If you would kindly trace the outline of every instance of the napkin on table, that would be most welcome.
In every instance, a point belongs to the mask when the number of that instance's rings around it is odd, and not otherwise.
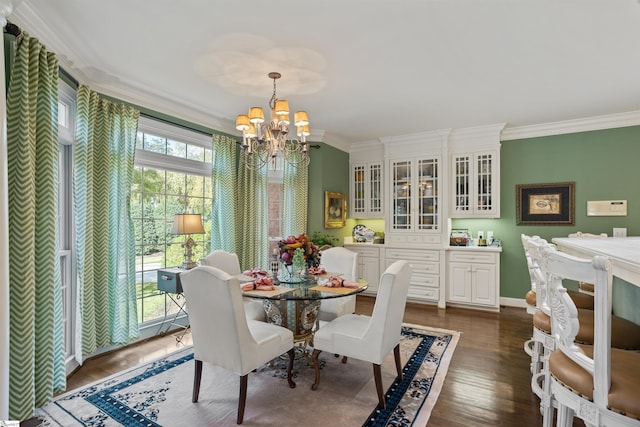
[[[256,267],[252,268],[252,269],[244,271],[242,274],[248,276],[256,278],[269,276],[268,272],[260,268]]]
[[[245,283],[240,286],[243,292],[254,290],[262,290],[264,291],[275,290],[275,285],[274,287],[272,283],[272,279],[268,278],[260,278],[253,282]]]
[[[355,288],[359,288],[360,284],[356,282],[351,281],[338,277],[332,276],[327,283],[324,284],[324,286],[331,287],[340,287]]]
[[[309,273],[313,275],[317,275],[326,274],[326,270],[322,267],[310,267],[308,270]]]

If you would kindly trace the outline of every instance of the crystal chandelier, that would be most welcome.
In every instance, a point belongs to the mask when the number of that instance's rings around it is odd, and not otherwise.
[[[276,80],[280,78],[281,74],[277,72],[272,72],[267,75],[273,80],[273,94],[269,102],[270,110],[270,120],[265,120],[264,110],[260,107],[250,107],[248,115],[238,115],[236,121],[236,129],[241,130],[243,134],[241,160],[248,169],[258,170],[270,162],[275,163],[277,157],[281,155],[283,159],[293,166],[308,165],[310,161],[306,139],[309,134],[309,121],[306,111],[297,111],[294,115],[294,128],[299,140],[294,138],[288,139],[290,132],[290,121],[288,101],[278,99],[276,93]]]

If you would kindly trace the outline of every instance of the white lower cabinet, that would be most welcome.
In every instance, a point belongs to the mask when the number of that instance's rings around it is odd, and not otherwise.
[[[358,253],[358,278],[365,279],[368,283],[368,287],[364,294],[371,294],[375,295],[377,292],[380,276],[380,248],[371,244],[362,244],[345,244],[344,247],[350,250]]]
[[[448,249],[447,303],[470,305],[474,307],[499,311],[499,251],[493,251],[482,249]]]
[[[406,249],[399,249],[387,248],[385,251],[386,255],[385,260],[385,268],[389,266],[398,260],[407,260],[413,268],[409,288],[408,299],[413,300],[438,303],[439,306],[444,306],[444,299],[440,289],[441,275],[441,261],[443,261],[438,250]]]

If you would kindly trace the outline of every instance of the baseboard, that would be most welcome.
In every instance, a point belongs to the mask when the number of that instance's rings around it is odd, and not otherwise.
[[[527,308],[527,304],[525,299],[517,298],[500,297],[500,305],[503,306],[521,308]]]

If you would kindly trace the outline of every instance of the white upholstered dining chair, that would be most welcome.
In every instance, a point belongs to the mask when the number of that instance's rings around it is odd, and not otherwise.
[[[240,376],[240,387],[237,418],[237,423],[242,425],[246,400],[248,375],[252,371],[284,353],[289,353],[289,362],[287,376],[290,387],[294,388],[295,384],[291,378],[291,373],[294,361],[293,334],[289,329],[260,321],[247,319],[244,313],[244,306],[238,280],[218,268],[205,266],[200,266],[181,274],[181,280],[186,300],[189,307],[189,315],[192,331],[195,366],[192,402],[198,402],[201,381],[203,362],[224,368]]]
[[[314,335],[314,350],[312,356],[312,360],[315,367],[315,381],[312,386],[312,390],[317,390],[320,380],[320,373],[318,357],[322,351],[338,354],[372,363],[377,394],[380,406],[385,408],[385,401],[382,384],[381,365],[386,355],[393,350],[398,379],[402,380],[402,366],[400,358],[400,341],[402,324],[412,269],[407,261],[401,260],[391,264],[381,276],[377,296],[371,316],[347,314],[337,318],[320,328]]]
[[[598,256],[592,260],[578,258],[545,246],[542,250],[541,268],[546,277],[552,320],[552,333],[557,348],[549,355],[547,371],[538,375],[544,375],[545,394],[551,397],[543,408],[543,426],[549,427],[553,425],[553,409],[557,407],[556,425],[560,427],[572,427],[574,415],[581,418],[587,426],[640,426],[640,353],[612,348],[611,343],[612,320],[610,294],[612,283],[611,263],[607,258]],[[563,280],[583,281],[595,284],[595,320],[593,345],[577,345],[575,340],[581,326],[577,308],[563,286]]]
[[[328,273],[342,273],[342,277],[347,280],[353,281],[357,280],[358,253],[347,249],[343,247],[331,247],[321,252],[321,265]],[[345,314],[355,313],[356,295],[343,297],[326,299],[322,300],[317,320],[320,321],[330,321]]]
[[[237,254],[228,252],[223,250],[215,250],[208,255],[200,260],[201,265],[213,267],[217,268],[238,279],[242,282],[243,278],[242,272]],[[253,320],[266,321],[266,316],[263,304],[262,302],[244,298],[245,312],[247,318]]]

